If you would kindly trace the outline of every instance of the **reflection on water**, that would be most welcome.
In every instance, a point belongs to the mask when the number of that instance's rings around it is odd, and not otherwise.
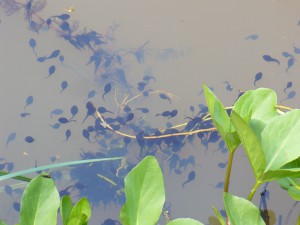
[[[258,24],[247,20],[243,25],[237,24],[237,18],[248,14],[250,10],[265,7],[272,17],[282,7],[300,8],[298,3],[274,4],[250,3],[231,13],[236,4],[232,1],[216,14],[209,11],[216,7],[211,3],[194,3],[196,7],[192,5],[168,10],[160,10],[171,5],[162,2],[156,12],[161,20],[160,26],[154,21],[148,20],[149,13],[156,8],[152,5],[132,15],[131,11],[120,10],[115,14],[124,25],[106,20],[105,32],[96,31],[80,24],[79,19],[94,24],[90,11],[84,11],[85,5],[66,6],[60,2],[59,7],[52,2],[34,0],[26,1],[0,0],[3,16],[1,20],[1,69],[5,81],[1,87],[1,100],[4,110],[1,122],[3,129],[0,134],[4,144],[0,162],[1,170],[15,171],[39,165],[79,159],[125,156],[123,161],[103,162],[49,171],[56,182],[61,194],[70,194],[77,198],[86,196],[92,204],[95,212],[101,211],[101,217],[96,212],[91,224],[117,224],[119,210],[125,199],[123,188],[125,175],[146,155],[155,155],[160,161],[166,180],[167,198],[166,215],[172,219],[178,217],[192,217],[215,225],[209,205],[213,204],[222,209],[222,191],[228,150],[209,120],[205,120],[207,112],[200,83],[206,83],[230,106],[245,90],[265,86],[275,89],[281,103],[297,107],[297,96],[299,41],[290,37],[299,35],[296,17],[291,16],[284,21],[279,21],[278,30],[272,31],[277,38],[271,46],[269,32],[269,22],[259,10],[256,17],[264,23]],[[0,217],[12,223],[17,223],[16,217],[24,183],[3,182],[1,201],[6,203],[1,206]],[[262,207],[268,206],[271,224],[281,223],[283,215],[287,215],[287,209],[293,205],[293,201],[277,202],[280,189],[275,184],[269,186],[266,193],[273,197],[263,199]],[[244,180],[244,173],[251,173],[242,153],[238,157],[231,184],[233,193],[242,196],[247,196],[253,180]],[[143,25],[136,26],[139,20],[131,21],[132,16],[140,13]],[[293,23],[286,32],[281,25]],[[138,27],[146,33],[137,38]],[[106,7],[121,7],[115,3],[107,3]],[[139,5],[138,1],[132,0],[133,5]],[[159,222],[164,224],[164,215]],[[260,196],[253,200],[259,202]],[[101,9],[100,3],[94,2]]]

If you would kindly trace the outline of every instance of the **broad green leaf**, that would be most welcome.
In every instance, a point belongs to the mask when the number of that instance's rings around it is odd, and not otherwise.
[[[222,225],[226,225],[226,223],[224,219],[217,208],[213,206],[211,207],[213,208],[215,215],[216,215],[218,219],[221,224]]]
[[[71,196],[66,195],[62,197],[60,207],[60,212],[63,224],[63,225],[67,225],[67,223],[69,219],[71,211],[73,207],[72,201],[70,197]]]
[[[251,128],[256,135],[259,141],[260,143],[261,141],[261,133],[265,127],[267,123],[264,121],[263,121],[256,119],[251,119],[248,123]]]
[[[267,164],[264,172],[271,170],[275,171],[279,169],[283,166],[292,161],[300,157],[299,135],[300,131],[300,110],[296,109],[296,110],[291,111],[277,117],[277,119],[267,124],[261,135],[262,139],[262,147],[265,153]]]
[[[165,201],[165,193],[163,176],[159,165],[155,157],[151,156],[147,156],[134,168],[130,172],[125,179],[125,188],[126,202],[123,207],[120,214],[120,218],[123,225],[155,225],[159,218],[162,211],[163,205]]]
[[[81,198],[72,209],[69,217],[69,221],[68,224],[74,224],[69,222],[76,218],[77,220],[78,218],[81,222],[81,224],[86,223],[89,219],[91,215],[91,209],[88,201],[87,198]]]
[[[276,108],[277,102],[277,98],[276,94],[273,90],[265,88],[258,88],[258,89],[245,92],[237,101],[234,105],[233,109],[240,117],[246,121],[246,123],[250,123],[250,125],[259,138],[259,136],[266,124],[279,115],[278,114]]]
[[[250,90],[244,93],[236,102],[233,107],[233,110],[237,112],[243,119],[249,118],[250,113],[251,115],[251,119],[255,119],[268,120],[271,118],[276,117],[278,114],[276,109],[277,101],[277,97],[276,93],[272,90],[267,88],[259,88],[255,90]]]
[[[262,151],[261,145],[256,135],[247,123],[234,111],[232,111],[231,114],[231,120],[236,129],[240,139],[244,147],[251,165],[254,174],[257,181],[260,178],[264,171],[266,165],[266,161],[263,150]]]
[[[239,146],[240,142],[234,127],[233,126],[230,121],[230,119],[226,110],[222,104],[219,100],[209,88],[205,85],[203,85],[203,89],[205,94],[206,102],[212,119],[215,126],[218,130],[226,144],[231,153],[232,152]]]
[[[259,210],[254,204],[247,200],[236,196],[234,196],[228,193],[224,193],[223,197],[224,199],[224,204],[226,211],[226,212],[231,223],[231,225],[265,225],[265,223],[260,214]]]
[[[0,225],[8,225],[2,220],[0,220]]]
[[[271,171],[271,170],[264,173],[263,177],[262,177],[261,181],[265,182],[273,180],[275,180],[288,177],[300,177],[300,168],[292,168],[290,169],[280,169],[275,171]]]
[[[50,178],[43,175],[40,175],[35,178],[29,183],[24,192],[21,202],[20,221],[19,225],[41,225],[39,224],[48,225],[56,225],[57,221],[57,212],[59,207],[60,201],[59,194],[56,188],[54,181]]]
[[[298,218],[296,225],[300,225],[300,212]]]
[[[179,218],[168,222],[166,225],[202,225],[204,224],[200,222],[193,219],[187,218]]]
[[[274,180],[278,180],[277,181],[281,186],[283,188],[287,190],[290,184],[288,180],[291,179],[300,177],[300,168],[298,167],[291,167],[293,166],[297,166],[298,164],[297,160],[295,160],[285,165],[280,169],[274,171],[270,170],[266,172],[264,172],[263,177],[259,180],[262,182],[266,182]]]

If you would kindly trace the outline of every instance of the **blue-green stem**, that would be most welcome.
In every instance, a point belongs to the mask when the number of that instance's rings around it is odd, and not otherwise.
[[[81,164],[98,162],[102,161],[117,160],[123,159],[123,157],[115,157],[113,158],[100,158],[84,160],[73,161],[60,163],[53,164],[39,167],[32,168],[16,172],[10,173],[9,173],[2,171],[1,170],[2,174],[0,172],[0,181],[11,178],[21,180],[23,174],[26,174],[38,171],[41,171],[49,169],[62,167],[67,166],[75,166]]]
[[[23,176],[16,176],[11,178],[13,179],[22,181],[29,182],[31,181],[31,178]],[[6,175],[11,173],[10,172],[4,171],[0,171],[0,176]]]

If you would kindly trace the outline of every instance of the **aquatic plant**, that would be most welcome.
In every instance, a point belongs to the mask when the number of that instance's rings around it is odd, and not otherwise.
[[[209,88],[204,85],[204,90],[211,119],[225,142],[229,150],[229,156],[225,181],[223,199],[227,217],[227,221],[225,221],[218,210],[214,207],[213,208],[219,221],[222,225],[259,224],[270,224],[267,206],[264,197],[266,193],[266,184],[264,190],[261,194],[262,198],[262,209],[257,208],[251,201],[253,196],[261,184],[273,181],[277,181],[283,189],[288,190],[288,194],[298,202],[300,199],[300,192],[299,185],[300,169],[299,165],[300,153],[297,143],[299,142],[298,135],[300,131],[300,110],[297,109],[293,110],[287,107],[278,107],[276,103],[276,95],[274,91],[264,88],[248,91],[231,107],[230,113],[224,108],[222,104]],[[121,212],[120,217],[124,225],[135,224],[156,224],[163,208],[164,198],[164,190],[161,175],[155,167],[155,158],[151,159],[147,156],[136,168],[142,167],[139,172],[132,170],[125,180],[125,184],[126,202]],[[240,144],[242,144],[247,154],[256,181],[251,191],[246,199],[229,194],[229,181],[231,172],[232,162],[235,151]],[[170,221],[167,217],[167,224],[202,224],[195,221],[181,221],[177,223]],[[282,109],[290,111],[283,113]],[[299,214],[298,224],[300,221],[300,216]],[[138,186],[138,191],[132,191],[137,189]]]
[[[297,201],[299,201],[299,191],[298,186],[300,174],[300,169],[299,165],[300,153],[297,146],[298,139],[297,135],[300,130],[300,110],[296,109],[293,110],[287,107],[278,106],[277,103],[276,93],[270,89],[260,88],[256,90],[248,91],[235,102],[229,115],[222,104],[209,88],[204,85],[204,91],[211,118],[225,142],[229,150],[228,162],[224,188],[224,203],[228,218],[227,224],[265,224],[269,224],[268,215],[263,222],[260,216],[260,212],[250,201],[261,184],[272,181],[278,181],[281,186],[288,190],[288,194]],[[246,200],[229,194],[229,182],[233,158],[236,149],[242,143],[246,152],[256,181]],[[218,211],[214,209],[221,224],[226,224]],[[251,217],[244,218],[246,212],[252,211]],[[282,185],[282,179],[288,183],[288,187]],[[282,110],[289,110],[285,114]],[[264,211],[268,210],[265,207]],[[248,219],[251,218],[252,222]]]
[[[168,212],[163,210],[163,208],[165,201],[165,196],[164,181],[162,172],[158,163],[155,157],[151,156],[147,156],[134,168],[130,172],[125,179],[125,186],[126,202],[123,207],[120,213],[120,218],[123,225],[137,224],[144,225],[155,225],[158,221],[162,214],[165,213],[166,225],[203,225],[203,224],[195,220],[188,218],[182,218],[171,220],[168,216]]]
[[[39,224],[52,225],[57,224],[57,212],[60,205],[60,213],[64,225],[71,224],[87,224],[91,214],[91,209],[88,202],[86,198],[83,198],[78,201],[74,207],[71,200],[70,196],[63,196],[60,202],[59,194],[54,182],[51,178],[47,173],[43,173],[31,180],[25,190],[21,200],[19,225]],[[6,223],[0,219],[0,225],[5,225]]]
[[[178,118],[178,111],[173,104],[177,100],[177,96],[164,90],[155,90],[156,79],[149,67],[145,69],[142,79],[135,83],[128,83],[129,74],[126,69],[129,65],[126,61],[126,56],[130,55],[135,57],[136,63],[143,64],[149,51],[161,59],[173,58],[178,54],[174,49],[152,50],[149,40],[137,47],[120,49],[114,49],[109,45],[114,38],[110,32],[103,34],[93,30],[84,29],[80,31],[78,21],[71,21],[71,14],[65,13],[42,18],[39,12],[44,8],[46,1],[32,0],[23,3],[13,0],[0,0],[0,5],[8,16],[18,12],[23,12],[28,29],[37,33],[42,32],[53,31],[61,38],[78,50],[86,53],[89,57],[84,59],[87,67],[93,66],[94,80],[100,87],[88,91],[85,102],[81,105],[74,104],[70,109],[60,109],[54,106],[51,112],[49,125],[56,130],[65,128],[62,140],[68,142],[75,138],[70,126],[76,122],[82,123],[82,139],[91,144],[98,144],[100,149],[94,153],[86,151],[80,154],[81,159],[96,158],[100,156],[111,157],[118,156],[127,157],[130,147],[137,143],[140,148],[139,160],[149,155],[154,155],[167,162],[171,173],[180,174],[195,164],[195,159],[192,155],[183,157],[181,153],[186,143],[192,143],[198,138],[207,151],[212,144],[218,143],[220,147],[216,150],[225,154],[228,150],[212,122],[208,112],[208,108],[202,104],[197,107],[191,106],[189,113],[182,124],[173,124],[174,119]],[[104,204],[105,206],[111,202],[123,205],[125,199],[122,191],[123,179],[135,164],[128,160],[120,162],[95,164],[74,167],[70,168],[70,179],[76,183],[62,189],[60,193],[69,193],[74,190],[78,190],[78,196],[88,196],[92,205]],[[39,42],[36,35],[27,41],[37,63],[44,64],[47,68],[44,76],[48,81],[55,77],[60,68],[70,67],[61,50],[56,47],[48,52],[39,52]],[[157,98],[171,107],[166,110],[157,110],[141,107],[141,103]],[[145,119],[146,115],[154,115],[167,121],[166,128],[159,129],[151,126]],[[24,112],[19,114],[23,118],[31,116],[32,105],[36,104],[35,96],[30,94],[25,100]],[[276,67],[285,63],[273,53],[262,55],[262,60]],[[294,54],[286,52],[281,53],[287,60],[286,72],[290,72],[296,62]],[[295,89],[288,92],[292,87],[293,83],[289,80],[284,89],[286,96],[283,100],[293,99],[296,95]],[[7,135],[6,148],[10,147],[20,134],[13,130]],[[25,141],[27,145],[38,142],[35,136],[30,134],[20,139]],[[252,85],[257,86],[267,75],[257,72]],[[59,82],[58,93],[64,93],[69,83],[65,80]],[[0,164],[2,169],[6,168],[9,172],[13,170],[13,162],[7,162]],[[195,169],[189,171],[186,182],[191,182],[195,177]],[[62,177],[60,171],[52,171],[51,176],[59,181]],[[95,192],[93,188],[97,186],[100,181],[100,188],[107,190],[106,194]],[[232,94],[233,87],[229,81],[224,81],[226,90]],[[222,181],[215,185],[216,188],[228,187],[229,179],[228,183]],[[86,110],[86,118],[79,118],[77,113],[82,110]],[[217,164],[221,169],[231,165],[230,158],[227,163]],[[253,34],[245,39],[256,40],[258,36]],[[294,46],[294,53],[299,55],[299,49]],[[231,108],[226,108],[227,113],[231,114]],[[277,106],[279,110],[285,107]],[[113,103],[107,106],[106,102]],[[25,151],[23,155],[29,155]]]
[[[274,91],[264,88],[248,91],[231,107],[230,113],[224,108],[222,104],[209,88],[204,85],[204,90],[209,111],[209,115],[229,149],[229,155],[225,180],[223,200],[227,218],[227,223],[223,218],[220,212],[214,207],[213,208],[219,221],[222,225],[257,224],[269,224],[269,219],[267,205],[264,197],[267,192],[266,187],[261,194],[263,200],[260,209],[251,202],[252,198],[261,184],[276,180],[282,188],[286,190],[291,197],[297,201],[300,201],[300,191],[299,186],[300,169],[299,165],[300,153],[297,146],[300,127],[300,110],[281,106],[276,105],[276,95]],[[134,168],[127,175],[125,179],[125,189],[126,201],[119,215],[123,225],[140,224],[155,225],[163,212],[163,207],[165,199],[163,176],[157,160],[152,156],[147,156]],[[229,194],[229,181],[234,153],[241,143],[247,154],[256,181],[246,199]],[[86,224],[91,214],[87,199],[80,200],[78,204],[72,209],[72,203],[69,197],[63,196],[61,203],[61,213],[64,225],[70,223],[66,221],[76,218],[82,221],[77,224]],[[32,195],[39,195],[38,200],[50,197],[42,191],[56,195],[56,200],[59,195],[57,190],[53,188],[54,182],[45,185],[47,189],[41,189],[41,184],[34,186],[35,180],[49,180],[50,176],[42,174],[30,182],[25,191],[21,204],[20,224],[28,224],[22,222],[29,213],[23,213],[28,209],[27,204],[33,204],[25,201]],[[169,215],[165,214],[167,225],[176,224],[202,224],[192,219],[178,219],[171,221]],[[57,201],[53,201],[53,215],[49,214],[52,220],[48,219],[42,224],[55,224],[56,213],[58,206]],[[108,183],[118,187],[116,182],[100,174],[96,174],[104,179],[104,183],[98,180],[102,184],[98,188]],[[29,216],[38,215],[39,208],[35,208]],[[83,153],[84,157],[90,158],[95,156]],[[109,190],[117,191],[105,186],[102,191]],[[9,177],[13,177],[24,173],[17,173]],[[285,113],[282,109],[289,110]],[[41,208],[45,208],[42,204]]]
[[[48,174],[45,172],[31,180],[25,190],[21,201],[19,225],[39,224],[50,225],[55,225],[57,222],[57,213],[59,209],[63,225],[87,225],[91,215],[91,208],[87,198],[81,198],[73,207],[72,199],[67,195],[59,197],[59,193],[54,182]],[[155,224],[159,217],[165,200],[164,191],[163,176],[157,161],[153,156],[145,157],[126,177],[125,182],[125,190],[127,197],[127,201],[122,210],[120,217],[123,224]],[[202,224],[190,219],[177,219],[166,224],[196,224]],[[0,220],[0,225],[7,225],[4,221]],[[111,220],[110,222],[115,224],[115,221]],[[105,223],[108,224],[108,219]]]

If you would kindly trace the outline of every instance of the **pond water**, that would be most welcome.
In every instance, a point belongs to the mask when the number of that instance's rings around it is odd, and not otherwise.
[[[205,82],[226,106],[232,105],[241,91],[263,87],[272,88],[277,92],[279,103],[294,108],[299,108],[300,34],[300,3],[295,0],[239,1],[233,0],[223,1],[182,1],[94,0],[79,1],[13,0],[0,0],[0,67],[1,77],[0,90],[1,114],[0,122],[1,160],[2,169],[14,171],[55,163],[99,157],[126,156],[125,166],[118,161],[55,169],[49,172],[54,177],[60,191],[68,191],[75,200],[86,195],[94,207],[91,224],[102,224],[108,217],[119,221],[119,211],[125,199],[122,189],[124,175],[146,155],[154,154],[158,159],[165,175],[166,196],[171,218],[189,217],[214,225],[212,205],[222,210],[222,184],[228,152],[223,148],[221,139],[214,139],[210,132],[200,139],[197,135],[181,138],[179,143],[168,140],[163,143],[144,142],[142,137],[189,121],[206,110],[202,86]],[[10,224],[18,223],[18,203],[26,183],[10,180],[0,183],[0,217]],[[244,152],[240,148],[235,156],[230,191],[235,195],[246,197],[254,183],[254,178]],[[271,214],[272,224],[284,224],[295,202],[275,182],[267,186],[271,196],[267,201]],[[98,107],[107,123],[123,134],[112,133],[93,113]],[[288,224],[294,224],[300,210],[296,207],[288,220]],[[196,178],[183,186],[192,170]],[[259,206],[260,198],[259,192],[252,201]],[[10,196],[5,189],[8,184],[14,190]],[[123,138],[128,134],[135,138]],[[166,223],[162,217],[160,224]]]

